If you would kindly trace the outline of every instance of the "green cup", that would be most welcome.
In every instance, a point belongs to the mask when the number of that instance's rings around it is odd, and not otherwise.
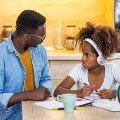
[[[58,101],[62,101],[62,104],[63,102],[65,112],[69,113],[74,111],[75,104],[76,100],[76,94],[61,94],[63,95],[58,95],[57,98]]]

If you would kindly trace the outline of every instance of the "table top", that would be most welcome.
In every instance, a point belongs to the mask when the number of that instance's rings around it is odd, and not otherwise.
[[[22,108],[23,120],[81,120],[79,119],[84,120],[120,120],[120,112],[113,112],[105,110],[91,106],[85,106],[83,110],[74,110],[74,112],[72,113],[65,113],[64,110],[48,110],[38,106],[37,106],[33,104],[37,101],[22,101]],[[46,99],[49,100],[54,100],[55,98],[51,97],[53,98]]]

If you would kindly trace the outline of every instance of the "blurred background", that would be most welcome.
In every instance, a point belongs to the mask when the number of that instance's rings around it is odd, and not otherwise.
[[[43,44],[46,48],[47,50],[62,49],[66,49],[70,50],[74,49],[74,40],[76,35],[81,27],[83,27],[87,21],[94,23],[97,25],[101,25],[99,24],[111,26],[113,29],[115,25],[115,23],[120,22],[120,1],[118,0],[114,1],[114,0],[67,0],[58,0],[60,1],[52,0],[0,0],[1,7],[0,10],[1,15],[0,16],[0,25],[1,41],[6,40],[6,39],[9,35],[10,31],[14,31],[15,29],[15,22],[17,18],[17,17],[23,10],[28,9],[36,10],[45,16],[47,20],[46,26],[47,28],[47,35],[45,40]]]

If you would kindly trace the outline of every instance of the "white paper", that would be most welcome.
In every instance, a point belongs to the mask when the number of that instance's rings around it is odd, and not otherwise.
[[[91,100],[92,101],[96,101],[100,99],[100,96],[96,94],[90,94],[90,96],[85,96],[84,99]]]
[[[35,105],[48,109],[62,108],[64,108],[63,103],[62,102],[54,101],[45,101],[41,102],[38,102],[34,103]],[[76,101],[75,106],[76,107],[80,107],[78,106],[84,105],[92,102],[88,100],[84,100],[84,99],[81,101]]]
[[[107,99],[101,99],[96,102],[92,103],[93,106],[101,108],[106,110],[113,111],[120,111],[120,103],[116,100],[111,100],[111,101]]]

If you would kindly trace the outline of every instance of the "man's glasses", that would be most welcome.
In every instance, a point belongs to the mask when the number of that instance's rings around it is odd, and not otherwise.
[[[46,36],[46,34],[45,34],[42,36],[35,35],[33,34],[29,34],[31,35],[41,39],[42,40],[44,40]]]

